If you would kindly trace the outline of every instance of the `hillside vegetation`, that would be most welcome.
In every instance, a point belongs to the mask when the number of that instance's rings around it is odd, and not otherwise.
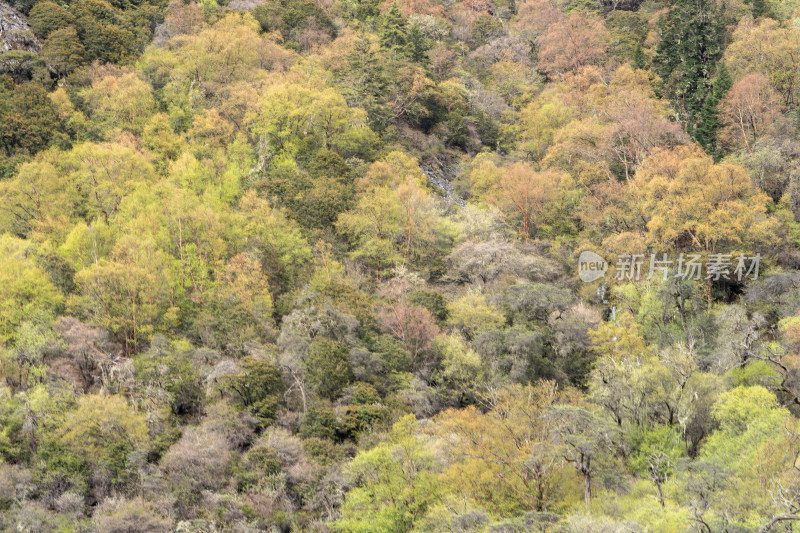
[[[209,0],[13,0],[31,30],[20,37],[42,45],[0,55],[0,530],[23,532],[234,532],[435,533],[790,532],[800,524],[800,0]],[[609,262],[604,277],[584,283],[578,259],[585,250]],[[686,276],[691,261],[704,267],[698,277]]]

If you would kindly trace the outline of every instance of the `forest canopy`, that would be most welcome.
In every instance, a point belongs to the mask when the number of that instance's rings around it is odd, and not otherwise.
[[[0,530],[39,532],[247,532],[390,533],[776,532],[800,531],[800,0],[342,0],[13,0],[8,6],[28,29],[15,37],[0,33],[0,328]]]

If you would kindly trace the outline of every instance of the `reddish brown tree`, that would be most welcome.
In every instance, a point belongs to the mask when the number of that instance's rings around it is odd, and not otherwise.
[[[408,17],[412,15],[434,15],[442,17],[445,15],[445,9],[440,5],[436,5],[430,0],[385,0],[380,9],[381,13],[387,11],[393,3],[397,3],[404,17]]]
[[[753,145],[769,126],[779,116],[781,108],[780,98],[764,75],[757,73],[751,73],[736,82],[720,106],[723,124],[722,139],[739,148],[752,152]]]
[[[381,329],[401,341],[411,356],[410,371],[414,370],[421,354],[430,349],[432,340],[439,334],[439,329],[431,313],[423,307],[414,305],[407,302],[401,302],[386,306],[378,312],[378,319]]]
[[[605,56],[609,36],[602,19],[575,10],[567,18],[550,24],[545,32],[539,39],[539,69],[551,75],[562,75],[569,72],[574,72],[587,65],[598,65]]]

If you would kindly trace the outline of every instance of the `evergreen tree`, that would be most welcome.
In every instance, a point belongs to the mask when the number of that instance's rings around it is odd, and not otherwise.
[[[427,53],[429,46],[425,38],[420,29],[419,25],[415,22],[410,28],[408,36],[408,51],[409,57],[413,62],[420,63],[426,63],[428,59]]]
[[[385,104],[385,100],[389,84],[381,56],[371,49],[370,42],[365,39],[359,39],[354,42],[352,51],[347,55],[347,68],[343,70],[339,76],[339,82],[343,88],[342,92],[349,105],[361,108],[367,112],[369,125],[374,130],[380,132],[384,130],[392,120],[391,112]]]
[[[394,2],[388,11],[384,14],[380,34],[380,43],[386,49],[401,53],[405,51],[408,43],[407,38],[408,29],[406,20],[404,19],[400,10],[396,2]]]
[[[358,0],[355,11],[355,15],[357,19],[364,21],[379,15],[379,5],[381,4],[381,0]]]
[[[732,86],[732,80],[724,62],[720,62],[713,85],[713,90],[706,99],[700,113],[700,119],[697,127],[694,132],[693,136],[709,155],[712,155],[715,159],[719,159],[720,153],[717,144],[717,131],[720,125],[718,117],[718,106]]]
[[[765,0],[745,0],[745,4],[749,5],[751,9],[753,17],[756,18],[766,15],[767,7]]]
[[[644,53],[642,48],[641,43],[637,43],[637,44],[634,50],[633,59],[634,67],[641,70],[644,70],[648,68],[648,63],[647,58]]]
[[[687,125],[687,129],[691,131],[695,128],[700,118],[701,111],[712,88],[711,77],[714,67],[724,51],[725,24],[722,10],[717,8],[714,0],[678,0],[673,8],[658,20],[662,36],[654,62],[655,71],[663,80],[662,90],[672,99]]]
[[[55,72],[58,77],[64,77],[85,62],[85,50],[79,39],[75,27],[69,26],[52,32],[45,42],[41,52],[49,67]]]
[[[713,95],[717,101],[721,101],[725,97],[732,86],[732,79],[724,61],[721,61],[717,70],[717,74],[714,83]]]

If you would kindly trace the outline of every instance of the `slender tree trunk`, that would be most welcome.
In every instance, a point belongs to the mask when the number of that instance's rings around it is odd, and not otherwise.
[[[584,495],[587,512],[589,512],[591,508],[591,472],[587,469],[584,473]]]
[[[664,506],[665,508],[665,501],[662,488],[661,483],[655,476],[653,479],[657,490],[659,501],[663,509]]]

